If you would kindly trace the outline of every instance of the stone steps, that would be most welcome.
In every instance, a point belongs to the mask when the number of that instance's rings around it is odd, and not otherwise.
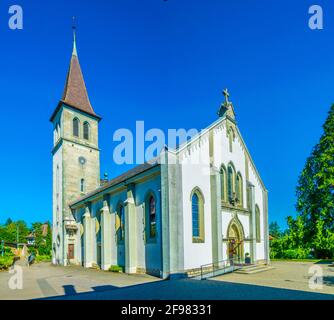
[[[242,274],[254,274],[267,271],[274,269],[274,268],[268,265],[251,265],[242,268],[236,271],[235,272],[235,273]]]

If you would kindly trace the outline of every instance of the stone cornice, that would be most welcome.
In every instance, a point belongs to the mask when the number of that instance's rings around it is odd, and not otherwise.
[[[239,214],[248,215],[250,214],[250,211],[247,209],[241,207],[233,206],[223,202],[221,206],[222,209],[227,209],[227,210],[239,213]]]
[[[63,141],[64,141],[75,144],[91,149],[98,151],[102,151],[100,149],[94,146],[88,144],[84,144],[77,141],[72,140],[65,138],[60,138],[57,143],[52,150],[52,154],[56,154],[55,153],[63,143]]]

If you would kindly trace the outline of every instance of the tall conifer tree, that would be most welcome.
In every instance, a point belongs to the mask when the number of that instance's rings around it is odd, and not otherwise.
[[[305,228],[304,237],[305,244],[309,244],[309,247],[314,248],[317,256],[322,257],[333,255],[334,243],[331,244],[334,232],[334,105],[332,105],[327,119],[323,127],[324,131],[319,142],[313,149],[299,178],[296,195],[297,195],[297,203],[296,207]]]

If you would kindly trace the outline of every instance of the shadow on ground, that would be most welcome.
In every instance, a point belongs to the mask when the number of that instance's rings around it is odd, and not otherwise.
[[[314,263],[316,264],[320,264],[329,265],[329,266],[333,264],[334,261],[333,260],[329,260],[323,259],[325,260],[321,260],[317,262]]]
[[[65,292],[65,296],[56,296],[43,299],[44,300],[153,300],[242,300],[334,300],[334,295],[293,290],[245,284],[232,283],[228,282],[211,280],[203,280],[203,281],[187,279],[182,279],[178,280],[169,280],[143,284],[130,286],[121,288],[113,286],[100,286],[92,288],[95,292],[81,293],[77,293],[73,286],[64,286]]]
[[[334,285],[334,276],[324,276],[323,279],[323,284],[329,286],[333,287]]]

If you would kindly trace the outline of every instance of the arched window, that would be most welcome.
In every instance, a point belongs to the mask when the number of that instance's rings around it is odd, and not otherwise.
[[[234,185],[235,177],[235,171],[232,165],[230,164],[228,167],[228,175],[227,179],[228,191],[228,197],[229,203],[233,204],[234,206],[235,190],[235,183]]]
[[[80,189],[81,193],[84,193],[85,191],[85,179],[81,179],[80,184]]]
[[[238,200],[238,204],[241,206],[243,206],[243,182],[242,177],[240,173],[238,173],[236,180],[236,195]]]
[[[147,211],[148,217],[148,228],[147,232],[149,240],[150,239],[154,239],[156,236],[156,203],[155,199],[153,195],[151,195],[148,200],[148,213]]]
[[[193,242],[196,243],[203,243],[204,241],[204,200],[199,190],[195,190],[197,191],[194,191],[191,198],[192,210],[192,232]]]
[[[75,137],[79,137],[79,128],[80,122],[78,118],[74,118],[73,121],[73,136]]]
[[[121,242],[125,240],[125,210],[123,205],[120,205],[118,210],[119,224],[120,224],[118,230],[118,240]]]
[[[83,125],[83,136],[85,140],[89,140],[90,136],[90,126],[88,122],[85,122]]]
[[[199,237],[200,235],[200,227],[199,204],[199,198],[197,194],[195,193],[192,198],[192,223],[193,233],[193,237]]]
[[[223,164],[221,167],[220,173],[221,183],[221,199],[224,203],[225,202],[227,201],[226,188],[227,190],[226,185],[227,180],[226,177],[226,170]]]
[[[259,244],[261,241],[261,231],[260,214],[260,210],[257,204],[255,207],[256,224],[256,240]]]

